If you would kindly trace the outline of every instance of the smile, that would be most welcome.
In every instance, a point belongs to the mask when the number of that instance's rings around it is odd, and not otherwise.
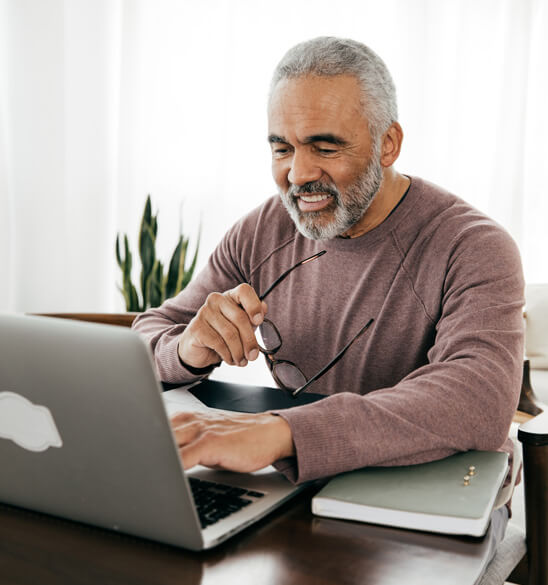
[[[333,198],[330,194],[324,193],[319,193],[317,194],[298,194],[297,204],[300,211],[303,212],[315,212],[328,208],[332,203]]]
[[[312,195],[308,195],[300,194],[299,196],[301,200],[302,200],[308,203],[312,203],[322,201],[327,199],[331,197],[330,195],[326,194]]]

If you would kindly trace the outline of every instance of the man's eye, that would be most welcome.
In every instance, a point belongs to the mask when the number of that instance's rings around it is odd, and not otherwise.
[[[288,153],[289,149],[286,147],[278,147],[273,149],[273,152],[275,155],[282,156]]]
[[[332,148],[325,148],[317,147],[317,152],[324,155],[329,155],[337,153],[337,150]]]

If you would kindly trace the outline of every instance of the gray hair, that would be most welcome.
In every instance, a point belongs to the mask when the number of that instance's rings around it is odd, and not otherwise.
[[[377,140],[397,118],[396,90],[391,76],[385,64],[379,56],[367,46],[354,40],[331,37],[317,37],[294,46],[284,56],[275,69],[270,88],[270,98],[279,80],[294,78],[310,75],[325,76],[350,75],[356,77],[361,87],[363,97],[362,102],[372,137]]]

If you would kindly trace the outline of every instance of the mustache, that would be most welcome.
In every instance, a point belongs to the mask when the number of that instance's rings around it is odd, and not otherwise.
[[[298,196],[299,194],[322,193],[326,193],[334,197],[336,202],[340,202],[340,193],[333,185],[319,181],[313,181],[300,186],[291,185],[287,192],[287,196],[294,197]]]

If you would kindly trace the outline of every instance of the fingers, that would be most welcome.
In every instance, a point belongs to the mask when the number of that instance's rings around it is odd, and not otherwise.
[[[229,469],[242,472],[248,472],[263,468],[280,458],[294,455],[294,448],[290,428],[282,418],[267,413],[255,414],[232,413],[228,414],[216,413],[181,413],[173,417],[171,421],[174,434],[185,469],[189,469],[198,464],[210,467]]]
[[[204,447],[204,440],[200,441],[197,441],[180,448],[180,454],[183,464],[183,469],[188,470],[197,465],[201,464],[202,460],[204,461],[203,465],[212,468],[217,468],[220,466],[210,457],[205,457],[203,453]]]
[[[194,342],[198,345],[211,350],[217,357],[216,361],[222,360],[230,365],[239,365],[242,360],[242,351],[238,352],[236,333],[234,328],[227,319],[214,310],[204,305],[197,316],[197,322],[190,324],[195,326]],[[227,344],[232,337],[232,348]]]
[[[249,314],[242,309],[241,305],[236,303],[236,297],[232,297],[230,291],[219,305],[219,312],[215,313],[211,323],[215,329],[219,332],[230,352],[234,363],[243,366],[247,365],[247,361],[254,361],[259,355],[258,346],[254,331],[256,326],[255,321],[262,322],[263,318],[262,313],[255,313],[253,317],[254,321],[250,319]]]
[[[229,294],[223,295],[213,293],[208,299],[200,311],[204,327],[201,339],[219,354],[223,360],[231,365],[245,366],[249,360],[254,360],[259,355],[253,327],[247,314],[235,301]]]
[[[211,467],[218,467],[217,454],[219,450],[217,443],[223,432],[223,428],[226,423],[223,416],[212,417],[202,413],[178,413],[171,421],[173,432],[185,469],[190,469],[196,465],[201,464]]]
[[[246,284],[243,284],[227,292],[226,295],[233,299],[237,305],[241,307],[246,313],[250,321],[255,327],[261,324],[266,313],[267,307],[265,302],[260,300],[252,287]]]
[[[261,301],[251,286],[244,284],[224,293],[211,293],[181,337],[179,344],[179,354],[184,363],[197,367],[203,367],[222,360],[231,365],[244,366],[258,357],[259,352],[254,330],[263,321],[267,308],[266,303]]]

